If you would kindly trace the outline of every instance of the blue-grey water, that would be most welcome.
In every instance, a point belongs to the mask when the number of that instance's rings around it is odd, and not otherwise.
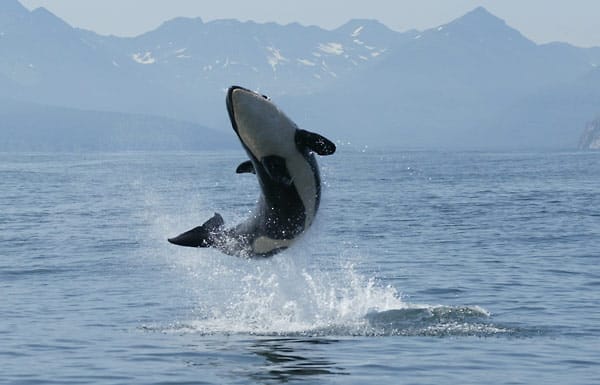
[[[200,224],[218,210],[230,225],[247,216],[258,195],[258,185],[253,175],[235,175],[235,166],[245,159],[242,150],[219,153],[48,154],[0,154],[0,383],[5,384],[443,384],[600,384],[600,153],[523,152],[517,153],[378,151],[340,147],[336,155],[320,159],[324,186],[322,205],[315,225],[293,248],[268,260],[246,260],[224,255],[215,250],[183,248],[168,244],[165,239]]]

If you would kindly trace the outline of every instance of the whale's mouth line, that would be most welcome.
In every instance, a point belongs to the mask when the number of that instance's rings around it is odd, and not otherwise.
[[[249,149],[240,134],[238,125],[236,119],[236,115],[233,100],[233,95],[236,90],[239,90],[250,93],[254,93],[246,88],[239,86],[231,86],[227,92],[226,102],[226,106],[232,127],[236,134],[242,146],[245,150],[251,160],[255,160],[254,165],[258,161]]]
[[[232,127],[236,133],[238,133],[238,129],[237,124],[235,120],[235,114],[233,106],[233,91],[238,88],[234,87],[230,87],[227,94],[226,101],[226,105],[228,113]]]
[[[241,86],[231,86],[228,90],[226,100],[226,105],[228,113],[232,127],[238,136],[239,138],[239,131],[237,123],[235,117],[235,112],[233,102],[233,95],[236,90],[240,90],[248,92],[253,92]],[[241,136],[240,139],[241,141]]]

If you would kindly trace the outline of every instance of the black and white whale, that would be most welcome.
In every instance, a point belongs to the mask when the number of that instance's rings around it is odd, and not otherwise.
[[[260,186],[261,194],[251,217],[234,227],[225,229],[223,218],[217,213],[202,225],[167,240],[176,245],[195,247],[215,247],[227,254],[248,257],[268,257],[287,248],[305,231],[311,226],[319,207],[321,194],[321,185],[318,166],[314,154],[331,155],[336,149],[334,143],[320,135],[301,129],[265,96],[241,87],[233,86],[227,92],[226,105],[233,128],[237,134],[249,158],[237,167],[236,173],[252,173],[256,175]]]

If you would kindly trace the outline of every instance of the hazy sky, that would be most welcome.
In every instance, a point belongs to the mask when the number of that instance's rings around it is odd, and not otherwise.
[[[334,28],[353,18],[366,18],[377,19],[396,31],[402,31],[413,28],[424,29],[443,24],[478,6],[483,6],[531,39],[539,43],[551,41],[565,41],[578,46],[600,46],[600,1],[595,0],[375,0],[193,0],[20,0],[22,4],[31,9],[43,6],[74,26],[92,30],[102,34],[111,34],[123,36],[133,36],[155,28],[165,21],[178,16],[191,17],[201,17],[205,21],[226,18],[262,22],[273,21],[284,24],[295,21],[305,25],[317,25],[329,29]]]

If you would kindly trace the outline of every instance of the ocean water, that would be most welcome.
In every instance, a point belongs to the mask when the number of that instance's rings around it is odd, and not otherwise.
[[[230,225],[247,217],[259,193],[253,175],[235,175],[235,166],[245,159],[242,150],[219,153],[35,154],[0,154],[0,384],[600,384],[600,153],[532,152],[515,153],[379,151],[340,146],[336,155],[319,159],[324,186],[322,204],[316,223],[293,248],[268,260],[241,260],[210,249],[182,248],[168,244],[165,239],[202,223],[217,210]]]

